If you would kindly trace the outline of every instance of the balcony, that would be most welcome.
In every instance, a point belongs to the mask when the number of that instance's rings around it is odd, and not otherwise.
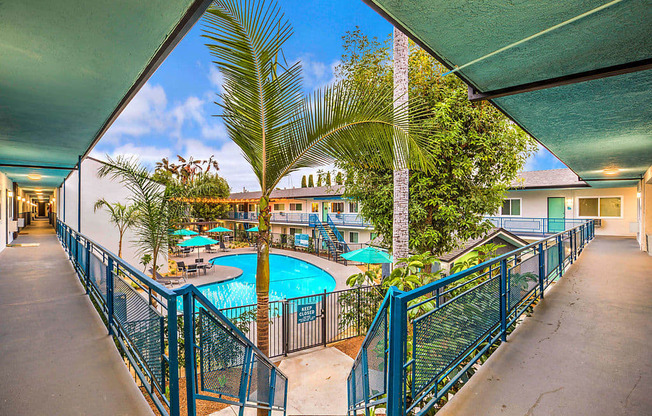
[[[363,227],[368,228],[373,227],[371,223],[364,220],[359,214],[353,213],[349,214],[327,214],[333,224],[340,227]],[[271,223],[282,223],[295,224],[310,225],[310,215],[320,215],[316,213],[297,213],[275,212],[271,216]],[[255,212],[228,212],[228,219],[239,221],[244,221],[253,222],[258,221],[258,214]]]
[[[586,219],[563,219],[565,218],[556,219],[525,217],[494,216],[490,217],[485,217],[485,219],[492,223],[496,227],[502,228],[517,235],[542,237],[570,230],[571,229],[586,222]]]

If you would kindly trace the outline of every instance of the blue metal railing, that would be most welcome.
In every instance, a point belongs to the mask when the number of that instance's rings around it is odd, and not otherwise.
[[[372,227],[371,223],[363,220],[363,218],[358,214],[328,214],[327,218],[327,222],[334,224],[335,226],[364,227]],[[313,213],[275,212],[271,214],[271,222],[276,223],[283,223],[306,224],[310,224],[310,215],[317,215]],[[227,212],[228,219],[247,221],[257,221],[258,217],[258,214],[254,212]]]
[[[368,415],[371,407],[386,402],[388,415],[425,414],[457,383],[468,378],[478,360],[495,344],[505,341],[508,332],[524,312],[543,296],[548,285],[560,277],[575,260],[594,236],[594,222],[586,221],[579,225],[442,279],[408,292],[394,290],[389,292],[362,346],[348,379],[349,415],[363,408]],[[381,334],[386,337],[386,344],[379,346]],[[369,356],[376,357],[372,367]],[[385,390],[371,386],[386,386]]]
[[[246,407],[285,411],[287,379],[253,344],[191,284],[172,291],[136,269],[103,247],[58,220],[56,226],[57,234],[87,292],[104,318],[109,334],[113,336],[160,414],[176,416],[180,414],[179,380],[179,344],[184,345],[187,404],[188,415],[196,415],[196,400],[208,400]],[[252,370],[267,367],[270,373],[269,383],[257,383],[263,375],[262,370],[252,377]],[[229,396],[222,386],[222,380],[232,387],[237,384],[239,394]],[[237,344],[247,353],[238,358],[233,355]],[[177,311],[177,301],[183,297],[183,311]],[[202,379],[199,386],[193,385],[198,376]],[[196,350],[200,350],[199,361],[194,358]],[[241,377],[232,377],[235,372]],[[210,394],[220,394],[216,398]],[[195,327],[197,319],[200,324]]]
[[[348,247],[345,240],[335,225],[332,221],[330,215],[328,215],[327,218],[327,224],[333,232],[336,237],[341,251],[345,253],[349,251]]]
[[[352,213],[348,214],[328,214],[328,218],[333,224],[341,226],[367,227],[372,227],[373,225],[369,222],[364,220],[363,217],[356,213]]]
[[[493,216],[484,218],[491,222],[495,227],[499,227],[516,234],[538,236],[544,236],[554,234],[571,229],[588,221],[584,219],[544,218],[526,217]]]

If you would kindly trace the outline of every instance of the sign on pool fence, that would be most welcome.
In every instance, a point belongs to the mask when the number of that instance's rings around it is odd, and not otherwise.
[[[298,305],[297,322],[298,324],[310,322],[316,320],[316,304],[311,304]]]

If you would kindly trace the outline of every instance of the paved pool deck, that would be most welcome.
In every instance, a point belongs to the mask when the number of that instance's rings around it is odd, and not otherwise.
[[[639,250],[637,243],[633,238],[597,237],[588,246],[568,272],[548,291],[529,317],[517,328],[461,390],[438,412],[436,416],[545,416],[549,415],[596,416],[608,415],[635,416],[652,415],[652,257]]]
[[[0,415],[153,415],[152,411],[131,377],[104,325],[81,285],[65,253],[47,220],[34,220],[14,242],[15,244],[36,243],[34,247],[7,247],[0,254]]]
[[[346,285],[347,278],[352,275],[361,272],[358,267],[335,262],[315,255],[300,251],[272,248],[269,253],[284,255],[305,261],[321,268],[330,274],[334,279],[336,283],[335,290],[341,290],[350,288]],[[239,276],[242,271],[236,267],[219,266],[215,266],[204,274],[193,275],[185,278],[187,282],[198,286],[230,280]],[[254,254],[257,252],[251,248],[242,248],[238,249],[233,249],[226,252],[208,253],[201,251],[199,257],[207,261],[214,258],[237,254]],[[186,257],[170,256],[169,260],[182,261],[186,264],[192,264],[198,256],[195,252]],[[182,285],[186,283],[182,279],[178,282]],[[171,277],[174,281],[181,278]]]

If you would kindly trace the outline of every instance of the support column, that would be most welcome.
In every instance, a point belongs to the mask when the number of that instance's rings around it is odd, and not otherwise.
[[[81,179],[82,172],[81,165],[82,161],[82,157],[83,156],[79,155],[78,160],[78,202],[77,211],[78,209],[77,215],[78,225],[77,230],[80,234],[81,232],[81,209],[82,189],[82,177]]]

